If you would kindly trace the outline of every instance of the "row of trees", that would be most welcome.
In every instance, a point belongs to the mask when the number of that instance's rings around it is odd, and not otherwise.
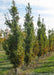
[[[19,20],[19,15],[16,5],[15,7],[15,3],[14,0],[13,0],[11,8],[9,11],[10,14],[12,19],[11,20],[9,19],[5,16],[6,21],[5,22],[6,25],[8,25],[11,31],[11,35],[10,33],[9,36],[5,41],[4,39],[3,45],[4,51],[5,49],[7,56],[8,54],[8,57],[13,65],[13,66],[15,69],[15,74],[17,75],[17,67],[21,66],[23,61],[25,61],[25,64],[28,66],[32,59],[36,57],[34,56],[38,56],[38,57],[45,54],[46,53],[50,51],[53,51],[54,47],[53,44],[54,46],[54,40],[53,42],[54,35],[54,31],[49,30],[49,36],[47,39],[46,32],[46,28],[44,22],[43,24],[43,19],[41,23],[40,16],[39,14],[37,25],[38,27],[37,31],[37,35],[35,35],[34,27],[33,20],[33,16],[31,16],[31,8],[29,2],[27,7],[26,5],[26,11],[24,25],[24,31],[22,31],[20,27],[18,22]]]

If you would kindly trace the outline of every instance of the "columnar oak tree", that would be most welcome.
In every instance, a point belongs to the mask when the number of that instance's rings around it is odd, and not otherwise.
[[[50,30],[48,31],[48,35],[49,45],[49,52],[54,51],[54,30]]]
[[[42,43],[41,45],[41,39],[43,41],[42,35],[41,32],[42,34],[41,27],[40,15],[39,15],[37,23],[38,28],[37,32],[37,36],[39,45],[39,51],[38,56],[41,56],[41,47]]]
[[[44,23],[44,19],[43,17],[42,22],[41,28],[42,32],[43,42],[43,53],[42,54],[46,53],[48,51],[47,48],[47,43],[46,45],[47,41],[46,30],[46,28]]]
[[[13,65],[13,66],[15,69],[15,74],[17,75],[17,67],[18,67],[22,64],[23,56],[23,45],[22,47],[23,43],[22,32],[21,31],[18,23],[19,19],[17,8],[16,8],[14,0],[13,0],[11,8],[9,11],[12,19],[10,20],[6,18],[8,17],[5,17],[6,21],[5,24],[8,25],[11,31],[11,33],[8,38],[4,41],[3,46],[4,50],[5,49],[7,56],[8,54],[9,59]]]
[[[34,48],[33,49],[34,55],[34,59],[36,55],[37,56],[39,52],[39,45],[37,35],[35,38]]]
[[[37,25],[38,25],[38,29],[37,34],[39,46],[39,51],[38,56],[40,56],[44,54],[45,52],[46,54],[47,48],[46,50],[47,47],[47,43],[46,45],[47,40],[46,31],[45,33],[46,30],[44,22],[44,20],[43,18],[41,23],[40,19],[40,15],[39,14]]]
[[[28,5],[26,8],[26,12],[24,25],[25,29],[26,36],[25,41],[25,62],[27,66],[30,62],[33,54],[33,49],[35,36],[34,29],[33,20],[33,16],[31,16],[31,8],[29,2]]]

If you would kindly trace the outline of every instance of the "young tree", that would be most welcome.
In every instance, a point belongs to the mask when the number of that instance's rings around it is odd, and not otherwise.
[[[23,43],[22,32],[21,31],[18,23],[19,19],[18,13],[17,10],[17,6],[16,8],[15,4],[14,0],[13,0],[11,8],[9,11],[12,18],[11,20],[7,19],[7,16],[6,18],[5,16],[6,20],[5,24],[8,25],[11,31],[11,33],[8,38],[4,41],[3,46],[4,50],[5,49],[7,56],[8,54],[9,59],[13,65],[13,66],[15,69],[15,75],[17,75],[17,67],[18,67],[22,64],[23,58],[23,52],[24,54],[23,49],[23,45],[22,47]]]
[[[51,51],[54,51],[54,30],[52,28],[52,35],[51,33],[52,41],[51,43],[52,49]]]
[[[41,56],[41,38],[43,40],[41,27],[40,15],[39,14],[37,25],[38,26],[37,35],[39,47],[39,50],[38,57]]]
[[[33,16],[31,16],[31,10],[29,2],[28,5],[26,8],[26,12],[24,25],[25,29],[26,36],[25,41],[25,62],[27,66],[30,62],[33,54],[33,48],[35,36],[34,29],[33,20]]]
[[[37,25],[38,25],[38,29],[37,34],[39,46],[39,52],[38,56],[40,56],[44,54],[45,52],[46,54],[47,48],[46,50],[47,47],[47,43],[46,45],[47,40],[46,31],[45,33],[46,30],[44,22],[44,20],[43,18],[41,23],[40,19],[40,15],[39,14]]]
[[[54,31],[53,30],[49,30],[48,32],[48,36],[49,44],[49,52],[52,51],[54,51]]]
[[[44,22],[44,17],[42,20],[42,26],[41,27],[43,40],[43,54],[47,52],[48,51],[47,48],[47,43],[46,45],[47,41],[46,30],[46,28]]]
[[[51,30],[49,30],[48,33],[49,45],[49,53],[51,50]]]
[[[33,51],[34,53],[34,59],[36,55],[37,56],[39,52],[39,48],[38,39],[36,35],[35,40]]]

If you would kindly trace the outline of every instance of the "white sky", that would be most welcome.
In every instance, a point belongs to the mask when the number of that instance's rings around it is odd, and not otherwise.
[[[23,9],[25,9],[23,6],[25,5],[26,6],[28,2],[31,4],[31,6],[33,9],[32,9],[33,11],[32,11],[34,16],[34,24],[36,28],[36,22],[37,22],[38,14],[40,14],[41,15],[41,18],[44,18],[47,31],[48,29],[51,29],[54,28],[54,0],[15,0],[16,3],[16,5],[20,5],[19,10],[20,10],[20,8],[22,8],[23,7]],[[0,28],[5,29],[4,21],[6,20],[4,19],[4,13],[6,13],[6,10],[10,7],[12,0],[0,0]],[[20,11],[20,13],[19,13],[21,15],[20,17],[20,24],[23,24],[24,23],[24,17],[21,14],[22,14],[23,11]],[[3,1],[1,2],[1,1]],[[7,6],[6,5],[7,4]],[[10,4],[8,5],[8,4]],[[37,8],[37,9],[36,8]],[[21,13],[21,14],[20,13]],[[24,15],[24,14],[23,15]]]

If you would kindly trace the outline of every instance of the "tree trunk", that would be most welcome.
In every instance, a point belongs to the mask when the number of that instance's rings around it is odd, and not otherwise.
[[[15,75],[17,75],[17,68],[15,68]]]

